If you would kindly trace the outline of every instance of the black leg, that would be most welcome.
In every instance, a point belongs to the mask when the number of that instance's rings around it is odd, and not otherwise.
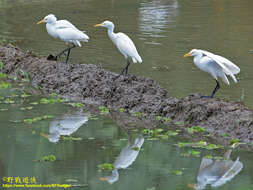
[[[58,54],[55,56],[54,56],[50,54],[47,58],[47,60],[55,60],[55,62],[58,58],[59,57],[63,54],[67,56],[66,63],[68,61],[68,57],[70,53],[70,50],[75,47],[77,46],[73,45],[72,47],[69,47],[63,50]],[[67,55],[64,53],[67,52]]]
[[[129,65],[130,65],[130,63],[128,60],[127,63],[126,68],[125,66],[121,72],[119,72],[121,73],[112,79],[115,80],[120,77],[120,76],[124,74],[124,71],[126,75],[127,74]]]
[[[220,87],[220,85],[218,81],[216,80],[215,80],[216,82],[216,86],[210,96],[201,96],[201,98],[213,98],[215,94],[218,90]]]
[[[131,62],[127,61],[126,69],[125,70],[125,74],[129,73],[128,72],[128,68],[130,64],[130,63]]]
[[[69,49],[67,55],[65,63],[66,61],[66,65],[67,64],[69,57],[71,49]]]

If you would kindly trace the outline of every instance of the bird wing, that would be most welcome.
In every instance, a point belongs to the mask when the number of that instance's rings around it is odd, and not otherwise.
[[[133,57],[137,61],[141,63],[142,61],[141,57],[140,57],[134,44],[132,40],[125,34],[120,32],[120,33],[115,34],[117,35],[117,39],[116,44],[121,53],[127,56],[127,57],[131,57],[133,60]]]
[[[56,27],[55,26],[56,30],[60,31],[61,33],[64,29],[65,30],[73,34],[75,33],[79,33],[80,34],[76,36],[80,36],[82,38],[78,40],[80,40],[85,39],[83,40],[87,40],[90,38],[85,34],[83,33],[86,31],[81,31],[74,26],[73,24],[66,20],[59,20],[58,22],[57,20]],[[76,30],[77,32],[72,31],[72,30]],[[70,32],[71,31],[73,32]]]
[[[71,42],[81,47],[81,45],[79,41],[82,41],[87,42],[89,38],[86,34],[79,30],[72,24],[69,21],[65,20],[59,20],[58,22],[57,20],[55,27],[55,31],[60,39],[67,42]]]
[[[214,54],[207,51],[201,50],[200,50],[201,52],[212,59],[222,68],[225,73],[231,76],[231,74],[238,74],[240,72],[240,68],[233,63],[229,60],[221,56],[217,55]]]
[[[59,38],[64,41],[69,42],[71,42],[81,47],[81,45],[79,41],[82,41],[87,42],[89,38],[88,36],[81,31],[73,29],[74,28],[59,28],[56,30],[56,34],[57,33]]]
[[[72,28],[76,30],[78,30],[73,24],[66,20],[58,20],[57,23],[56,27],[57,29],[62,28]]]

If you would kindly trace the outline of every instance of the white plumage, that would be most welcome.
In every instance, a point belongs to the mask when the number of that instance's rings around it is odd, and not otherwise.
[[[74,46],[70,48],[68,48],[56,56],[56,59],[65,52],[68,51],[66,62],[67,62],[70,51],[70,50],[76,46],[82,47],[80,46],[82,46],[80,42],[88,42],[89,38],[83,31],[81,31],[74,26],[73,24],[66,20],[57,20],[57,19],[54,14],[49,14],[42,20],[37,23],[37,24],[46,23],[46,27],[48,34],[55,38],[58,38],[63,41],[67,43],[67,44],[70,43],[74,44]]]
[[[235,83],[237,83],[237,78],[236,80],[235,74],[237,74],[240,72],[240,68],[233,63],[229,60],[221,56],[217,55],[214,54],[207,51],[197,49],[193,49],[188,53],[184,55],[185,56],[183,57],[194,56],[194,63],[197,67],[206,72],[207,72],[212,75],[212,77],[216,80],[217,84],[217,85],[210,97],[212,97],[219,88],[220,86],[219,87],[218,77],[222,78],[223,82],[224,82],[229,85],[229,81],[226,75],[228,75],[232,78]]]
[[[142,59],[138,53],[136,48],[132,40],[125,34],[120,32],[115,34],[116,33],[109,33],[108,31],[108,34],[110,38],[119,50],[124,56],[127,60],[127,58],[131,58],[133,62],[134,63],[138,63],[136,62],[142,63]]]
[[[132,63],[142,63],[142,59],[138,53],[138,52],[132,40],[125,34],[120,32],[118,33],[114,33],[114,27],[115,27],[113,23],[109,21],[104,21],[103,23],[95,25],[95,27],[101,26],[102,27],[106,27],[108,30],[108,35],[109,37],[116,46],[120,52],[124,55],[125,59],[127,59],[127,63],[126,67],[121,71],[120,75],[115,78],[117,78],[125,72],[126,75],[128,71],[128,65],[129,67],[130,63],[128,60],[129,59],[130,59],[134,62]]]
[[[48,34],[55,38],[58,38],[67,43],[72,43],[80,47],[81,47],[81,45],[80,41],[87,42],[88,42],[89,38],[85,33],[79,30],[72,24],[69,21],[65,20],[57,20],[57,18],[52,14],[48,14],[43,20],[38,22],[37,24],[43,23],[44,22],[46,23],[46,27]]]

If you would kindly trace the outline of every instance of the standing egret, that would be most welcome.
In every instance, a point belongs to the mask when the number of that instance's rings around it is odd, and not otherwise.
[[[223,82],[229,85],[229,80],[228,80],[226,75],[228,75],[233,79],[236,84],[237,80],[234,74],[238,74],[240,72],[240,68],[227,59],[221,56],[217,55],[214,54],[207,51],[197,49],[193,49],[188,53],[183,56],[185,57],[194,56],[193,60],[195,65],[202,70],[212,75],[216,82],[216,86],[210,96],[203,96],[201,97],[213,98],[214,95],[220,87],[220,85],[218,81],[218,77],[222,78]]]
[[[81,45],[80,41],[87,42],[88,42],[89,38],[85,33],[79,30],[72,24],[69,21],[65,20],[57,20],[57,19],[54,14],[50,14],[45,17],[45,18],[38,22],[37,23],[37,24],[46,23],[46,27],[48,34],[52,36],[54,38],[58,38],[63,41],[67,43],[65,44],[71,43],[74,45],[65,49],[61,52],[55,56],[51,55],[49,55],[47,59],[50,60],[55,60],[63,54],[67,56],[66,59],[66,63],[68,61],[71,49],[77,46],[81,47]],[[67,55],[64,53],[67,52]]]
[[[127,65],[126,66],[117,77],[114,78],[114,80],[124,74],[124,70],[126,75],[128,72],[128,68],[130,64],[129,58],[131,58],[133,62],[134,63],[138,63],[136,62],[142,63],[142,59],[138,53],[136,48],[132,40],[125,34],[120,32],[118,33],[114,33],[114,27],[115,27],[113,23],[109,21],[104,21],[104,22],[100,24],[96,24],[95,27],[100,27],[98,26],[105,27],[108,29],[108,35],[109,37],[116,46],[118,49],[124,56],[127,61]]]

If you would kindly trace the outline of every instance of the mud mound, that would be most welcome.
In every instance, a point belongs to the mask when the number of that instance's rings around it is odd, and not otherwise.
[[[159,84],[150,78],[138,77],[131,75],[121,77],[115,81],[111,79],[117,74],[104,70],[98,66],[89,64],[68,64],[45,60],[47,58],[34,56],[31,52],[23,52],[17,48],[6,46],[0,47],[0,58],[4,63],[4,72],[11,75],[21,69],[31,75],[32,82],[36,85],[40,86],[45,93],[50,93],[55,92],[64,96],[72,100],[77,100],[89,104],[96,104],[103,105],[116,111],[121,108],[128,109],[129,111],[145,113],[147,115],[147,119],[151,119],[158,115],[171,118],[175,121],[184,121],[186,126],[198,125],[206,129],[218,138],[224,133],[229,134],[230,139],[238,138],[240,141],[249,142],[253,141],[253,116],[252,111],[240,103],[230,102],[218,99],[208,99],[202,98],[198,95],[193,95],[180,99],[169,97],[168,92],[159,86]]]

